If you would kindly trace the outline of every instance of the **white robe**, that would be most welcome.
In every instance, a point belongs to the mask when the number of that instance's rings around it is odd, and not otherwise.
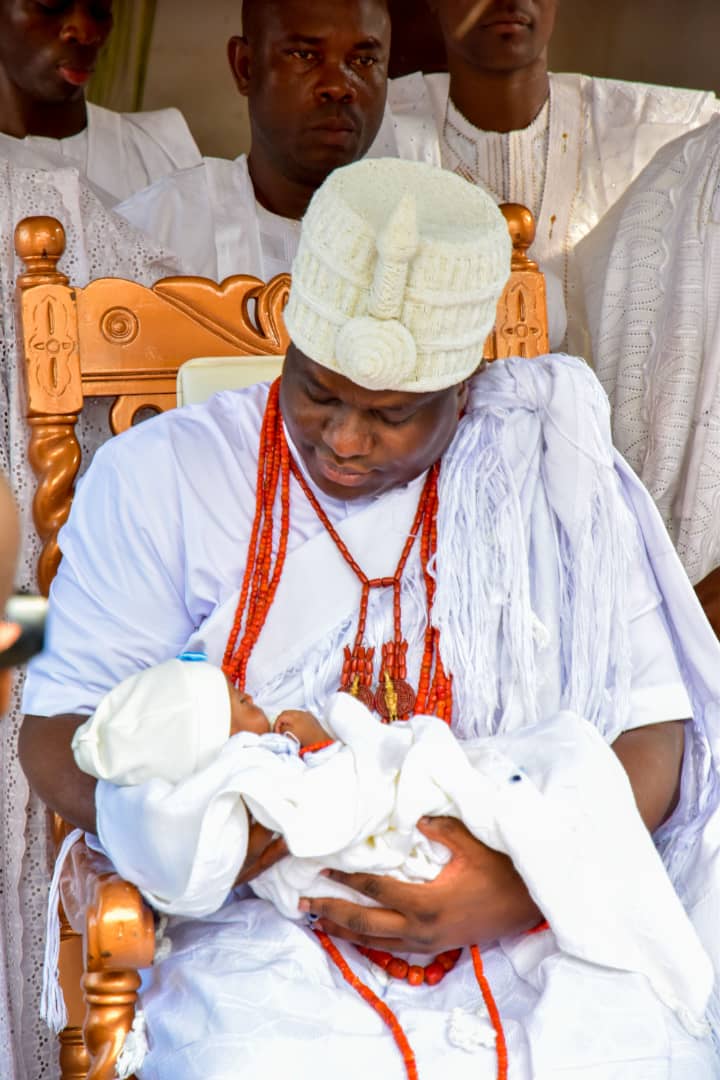
[[[489,142],[504,162],[509,184],[505,191],[495,191],[497,197],[536,206],[537,234],[531,253],[541,268],[561,281],[567,312],[567,339],[570,352],[587,356],[589,345],[573,253],[576,243],[592,229],[662,145],[688,130],[707,122],[720,108],[717,98],[711,93],[617,81],[572,74],[551,74],[546,166],[536,160],[534,127],[506,134],[476,131],[477,142]],[[389,83],[388,106],[395,120],[395,143],[385,141],[387,153],[455,168],[457,162],[442,138],[448,104],[449,76],[444,74],[423,75],[417,73]],[[477,178],[493,188],[489,154],[486,164],[489,172]]]
[[[648,498],[621,462],[613,469],[606,401],[585,366],[566,357],[496,363],[474,381],[470,409],[442,463],[438,530],[438,586],[433,617],[440,628],[444,660],[454,675],[455,733],[461,738],[523,738],[529,726],[568,708],[586,717],[608,743],[630,726],[687,715],[688,704],[677,669],[691,692],[692,713],[681,805],[657,838],[668,871],[718,970],[720,943],[715,918],[720,880],[712,839],[720,804],[717,760],[719,649]],[[65,556],[53,592],[47,652],[34,666],[24,705],[42,714],[91,711],[105,691],[128,673],[189,648],[220,658],[243,570],[252,515],[258,434],[265,389],[257,387],[150,421],[104,448],[80,490],[61,540]],[[310,934],[260,900],[240,899],[205,919],[172,922],[173,953],[154,968],[144,1000],[151,1045],[143,1079],[281,1075],[291,1061],[294,1076],[402,1076],[402,1064],[387,1030],[363,1001],[346,988]],[[562,947],[568,912],[553,930],[485,952],[486,970],[508,1037],[512,1077],[598,1076],[709,1079],[718,1073],[710,1042],[689,1036],[638,970],[619,975]],[[305,501],[294,497],[288,559],[272,609],[249,665],[248,687],[266,710],[301,701],[316,714],[339,680],[342,650],[356,619],[358,587]],[[396,1012],[417,1055],[422,1076],[495,1077],[493,1043],[462,1050],[448,1036],[448,1017],[457,1007],[472,1015],[479,1000],[471,965],[465,958],[439,988],[388,985],[362,961],[361,974]],[[386,572],[408,528],[407,512],[399,512],[412,486],[378,499],[382,530],[369,500],[348,504],[319,497],[369,575]],[[403,629],[408,639],[409,678],[415,679],[425,632],[420,569],[416,558],[408,562],[403,588]],[[380,595],[369,607],[366,641],[377,646],[392,633],[392,603]],[[650,907],[653,897],[615,881],[617,913],[625,901]],[[102,634],[105,648],[88,652],[87,642]],[[643,530],[645,546],[638,546],[635,519]],[[644,956],[642,929],[633,938]]]
[[[182,114],[173,108],[149,112],[121,113],[87,103],[87,127],[76,135],[60,139],[29,135],[21,140],[0,132],[0,158],[24,167],[58,168],[70,166],[76,167],[107,207],[127,198],[167,174],[196,165],[201,160],[199,151]]]
[[[182,259],[186,272],[220,281],[233,274],[252,274],[266,281],[278,273],[289,272],[299,242],[300,222],[270,213],[257,203],[244,154],[233,161],[207,157],[196,167],[165,178],[116,207],[118,213],[147,234],[159,245],[173,251]]]
[[[603,223],[585,239],[578,249],[597,374],[611,399],[614,441],[652,494],[690,578],[695,583],[720,564],[720,381],[720,118],[662,148]]]
[[[0,159],[0,469],[9,477],[22,518],[22,551],[15,583],[18,589],[32,593],[37,589],[36,570],[40,544],[32,522],[31,502],[36,482],[27,458],[27,427],[24,408],[24,379],[17,347],[15,281],[21,267],[13,249],[13,232],[18,221],[29,215],[53,215],[63,222],[66,232],[66,251],[58,267],[79,287],[92,278],[116,274],[149,284],[160,277],[180,272],[176,263],[153,246],[149,240],[106,209],[73,169],[24,168]],[[3,778],[0,812],[0,1070],[3,1080],[48,1080],[58,1055],[37,1021],[42,972],[42,945],[28,929],[43,922],[48,880],[48,816],[45,808],[29,790],[16,753],[21,715],[17,678],[10,711],[0,725],[0,768]],[[86,467],[97,447],[109,437],[108,401],[88,400],[76,428]]]

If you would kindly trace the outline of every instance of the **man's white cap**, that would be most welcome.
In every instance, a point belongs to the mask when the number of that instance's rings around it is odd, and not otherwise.
[[[467,379],[481,363],[484,341],[494,325],[497,304],[511,270],[511,243],[505,219],[489,193],[452,173],[422,163],[391,159],[366,159],[334,171],[313,196],[303,221],[298,252],[292,267],[292,284],[284,318],[291,340],[310,359],[368,389],[425,392],[446,389]]]
[[[208,662],[189,662],[173,659],[128,677],[104,696],[93,715],[76,730],[72,743],[76,763],[83,772],[119,785],[135,785],[156,777],[174,784],[202,768],[212,760],[230,734],[230,699],[227,681],[221,670]]]

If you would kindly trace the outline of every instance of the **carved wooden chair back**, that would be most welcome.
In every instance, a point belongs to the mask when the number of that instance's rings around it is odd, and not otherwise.
[[[56,535],[68,517],[81,455],[75,429],[85,398],[110,398],[109,423],[113,435],[126,429],[143,409],[159,411],[175,406],[177,369],[193,357],[283,355],[288,343],[282,315],[290,281],[285,274],[265,284],[250,276],[235,276],[219,285],[197,277],[169,277],[148,288],[121,279],[99,279],[82,288],[74,288],[57,268],[65,246],[64,227],[52,217],[25,218],[16,228],[15,247],[26,268],[18,280],[19,333],[26,378],[30,462],[38,480],[33,509],[35,524],[43,546],[38,568],[38,587],[46,594],[61,558]],[[61,1080],[112,1080],[117,1057],[132,1022],[139,983],[137,970],[153,962],[153,918],[135,889],[120,879],[107,862],[76,844],[62,882],[64,916],[61,955],[61,979],[69,1013],[69,1025],[60,1038]],[[521,205],[503,206],[513,243],[512,273],[498,307],[497,321],[484,349],[487,361],[516,354],[531,357],[548,352],[545,279],[526,253],[534,238],[533,216]]]

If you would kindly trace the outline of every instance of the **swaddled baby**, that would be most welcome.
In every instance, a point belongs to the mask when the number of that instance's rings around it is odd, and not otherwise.
[[[422,734],[424,744],[436,737],[455,743],[443,721],[429,717],[396,725],[384,725],[351,695],[340,693],[330,699],[322,724],[309,711],[285,710],[271,725],[264,712],[200,654],[190,654],[132,675],[104,696],[95,712],[74,734],[73,749],[78,767],[102,781],[96,795],[99,836],[120,872],[138,885],[153,905],[163,911],[199,915],[220,907],[245,859],[248,827],[247,811],[264,826],[284,836],[290,855],[255,879],[251,886],[258,895],[271,899],[286,917],[299,919],[298,896],[349,892],[319,875],[324,867],[392,873],[413,881],[431,880],[449,858],[446,849],[423,836],[414,826],[422,813],[445,813],[451,808],[442,791],[434,789],[415,814],[416,798],[406,796],[402,803],[412,808],[408,819],[396,812],[401,770],[409,750]],[[137,816],[132,846],[119,852],[115,826]]]

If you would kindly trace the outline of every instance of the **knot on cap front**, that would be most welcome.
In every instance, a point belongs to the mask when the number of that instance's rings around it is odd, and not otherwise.
[[[370,316],[361,316],[350,320],[339,330],[336,341],[336,359],[340,372],[352,381],[369,389],[382,390],[399,381],[405,384],[411,383],[416,373],[417,353],[415,341],[408,329],[400,322],[394,319],[380,319]]]

